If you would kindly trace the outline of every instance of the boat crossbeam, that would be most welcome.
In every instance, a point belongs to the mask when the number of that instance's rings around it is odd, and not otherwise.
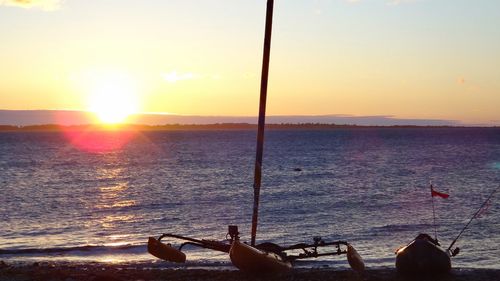
[[[210,249],[227,253],[229,253],[230,245],[230,244],[214,240],[201,239],[197,239],[185,236],[178,235],[169,233],[165,233],[161,235],[160,235],[158,239],[160,243],[162,239],[167,237],[186,241],[188,242],[183,242],[178,248],[179,251],[183,250],[182,249],[185,245],[189,245],[196,246],[202,248]]]
[[[340,241],[326,242],[320,238],[315,238],[315,243],[311,244],[302,243],[286,247],[283,247],[283,252],[297,250],[302,250],[303,252],[297,255],[286,255],[286,259],[293,261],[298,259],[315,258],[325,256],[331,256],[338,255],[347,254],[347,249],[341,249],[341,245],[346,246],[350,245],[345,241]],[[319,252],[318,249],[323,248],[329,247],[330,246],[335,247],[335,251]]]

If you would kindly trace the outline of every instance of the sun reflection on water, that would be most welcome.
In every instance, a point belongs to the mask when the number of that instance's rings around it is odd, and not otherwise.
[[[123,200],[121,201],[113,202],[97,204],[96,207],[99,209],[104,209],[121,208],[134,206],[136,205],[136,201],[134,200]],[[113,196],[118,196],[115,194],[111,194],[113,195],[103,195],[102,198],[111,199],[113,199]]]
[[[117,226],[118,224],[126,222],[131,222],[135,220],[136,216],[132,215],[108,215],[102,218],[101,218],[99,222],[103,228],[113,228]]]
[[[119,166],[114,166],[121,161],[120,160],[115,153],[106,157],[107,164],[114,164],[112,165],[102,165],[97,172],[97,177],[99,180],[112,181],[116,181],[109,184],[99,186],[99,200],[95,207],[99,209],[122,208],[136,205],[136,201],[128,198],[126,192],[129,187],[127,180],[122,179],[124,173],[123,168]]]
[[[125,184],[117,184],[119,185],[107,186],[103,186],[99,187],[100,191],[103,193],[115,193],[119,191],[121,191],[127,188],[127,185]]]
[[[136,214],[128,212],[126,208],[136,206],[136,200],[130,197],[129,182],[126,169],[123,165],[124,161],[121,151],[115,151],[102,154],[101,161],[95,172],[95,176],[97,180],[98,184],[95,189],[96,193],[92,204],[93,216],[94,218],[92,224],[100,229],[102,240],[96,242],[101,245],[113,247],[117,247],[129,245],[132,238],[127,235],[120,235],[120,229],[126,227],[138,219]],[[114,262],[116,257],[110,256],[105,262]]]
[[[104,243],[104,246],[113,246],[113,247],[126,245],[128,243],[124,242],[124,241],[130,238],[131,235],[129,234],[111,234],[106,237],[108,241],[114,241],[112,242]],[[133,217],[132,215],[131,217]]]

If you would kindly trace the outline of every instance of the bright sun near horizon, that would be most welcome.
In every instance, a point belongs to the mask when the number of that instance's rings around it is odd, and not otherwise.
[[[94,76],[89,86],[88,101],[88,110],[96,115],[99,121],[104,124],[115,124],[124,123],[130,115],[137,113],[139,107],[138,90],[133,78],[125,74],[116,72],[117,73],[110,73]]]

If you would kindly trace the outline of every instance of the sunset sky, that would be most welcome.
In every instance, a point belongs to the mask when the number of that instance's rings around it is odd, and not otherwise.
[[[266,0],[98,0],[50,0],[14,1],[0,0],[0,109],[21,110],[41,109],[60,110],[88,110],[111,114],[103,119],[136,112],[155,112],[192,115],[253,116],[257,114]],[[268,105],[268,115],[311,115],[342,114],[360,116],[382,115],[403,118],[456,120],[466,124],[500,125],[500,0],[276,0],[271,58]]]

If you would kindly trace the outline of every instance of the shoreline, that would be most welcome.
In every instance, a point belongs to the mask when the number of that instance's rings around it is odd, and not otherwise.
[[[219,269],[189,269],[155,268],[140,266],[117,264],[83,264],[73,265],[44,262],[20,265],[10,265],[0,260],[0,281],[21,281],[34,280],[75,281],[79,280],[102,281],[149,280],[153,281],[160,280],[185,281],[210,280],[226,281],[269,280],[312,281],[316,280],[356,281],[361,280],[386,281],[427,280],[463,281],[487,281],[500,280],[500,269],[453,268],[450,274],[441,276],[416,278],[399,276],[395,269],[388,268],[378,269],[367,269],[364,273],[359,274],[351,270],[326,268],[302,269],[294,269],[287,273],[275,275],[252,275],[235,270]]]

